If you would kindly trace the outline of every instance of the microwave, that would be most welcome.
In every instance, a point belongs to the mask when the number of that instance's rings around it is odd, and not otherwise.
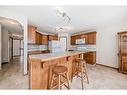
[[[76,39],[76,43],[77,45],[84,44],[85,44],[85,39]]]

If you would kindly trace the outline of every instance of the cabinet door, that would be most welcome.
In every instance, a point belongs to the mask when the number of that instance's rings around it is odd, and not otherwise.
[[[88,33],[88,44],[96,44],[96,32],[91,32],[93,33]]]
[[[32,26],[28,26],[28,44],[35,44],[36,42],[35,36],[36,34],[36,27]]]
[[[96,52],[89,52],[84,54],[84,58],[86,62],[86,63],[91,64],[95,64],[96,62]]]
[[[58,36],[56,35],[54,35],[53,38],[53,40],[58,40]]]
[[[53,40],[58,40],[58,36],[56,35],[50,35],[48,36],[50,41]]]
[[[75,36],[71,36],[71,45],[75,45],[76,43],[75,44],[76,40],[76,37]]]
[[[42,34],[39,33],[39,44],[42,44]]]
[[[84,34],[85,43],[86,45],[89,44],[88,35],[86,34]]]
[[[36,44],[42,44],[42,34],[41,34],[37,32],[36,33]]]
[[[48,43],[48,39],[47,35],[42,35],[42,42],[41,40],[42,44],[47,45]]]
[[[127,56],[122,56],[122,58],[121,69],[123,73],[127,73]]]
[[[36,37],[35,35],[36,42],[34,43],[39,44],[39,34],[40,33],[36,32]]]

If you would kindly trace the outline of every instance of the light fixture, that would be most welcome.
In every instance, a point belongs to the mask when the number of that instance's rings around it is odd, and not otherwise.
[[[67,27],[55,27],[55,31],[60,32],[65,32],[69,31],[69,28]]]
[[[68,13],[62,12],[64,11],[60,9],[56,9],[56,15],[61,18],[62,18],[62,21],[67,22],[67,23],[71,21],[71,18],[66,14]]]

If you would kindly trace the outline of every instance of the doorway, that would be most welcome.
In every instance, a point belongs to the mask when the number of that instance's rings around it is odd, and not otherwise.
[[[63,52],[67,51],[67,37],[61,37],[59,38],[61,50]]]

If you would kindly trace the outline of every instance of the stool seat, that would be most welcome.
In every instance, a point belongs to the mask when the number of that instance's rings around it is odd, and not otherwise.
[[[63,66],[56,66],[53,68],[53,72],[57,74],[62,74],[67,72],[67,67]]]
[[[69,89],[70,89],[69,82],[68,78],[67,73],[68,70],[66,66],[55,66],[52,70],[52,76],[50,85],[50,89],[56,88],[61,89],[62,86],[64,86]]]

